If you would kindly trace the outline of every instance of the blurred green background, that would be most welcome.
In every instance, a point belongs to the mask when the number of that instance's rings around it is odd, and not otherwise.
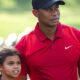
[[[9,34],[12,33],[16,33],[18,35],[22,32],[23,32],[26,27],[31,27],[32,29],[34,28],[37,21],[37,19],[33,16],[32,11],[32,9],[31,0],[0,0],[0,37],[3,37],[5,40]],[[80,30],[80,8],[79,10],[80,6],[80,0],[64,0],[66,3],[66,5],[64,6],[61,5],[60,8],[61,13],[61,17],[60,20],[62,24],[70,25],[71,26],[75,27]]]

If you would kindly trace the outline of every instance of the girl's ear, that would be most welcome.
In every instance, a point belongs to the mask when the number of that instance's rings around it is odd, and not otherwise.
[[[0,70],[0,74],[1,76],[1,72]]]
[[[0,72],[1,72],[3,68],[2,67],[0,64]]]
[[[0,76],[2,71],[2,66],[0,66]]]
[[[32,12],[34,16],[38,18],[38,10],[34,10],[33,8]]]

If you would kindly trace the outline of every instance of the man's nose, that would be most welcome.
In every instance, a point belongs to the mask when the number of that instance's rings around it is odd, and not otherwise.
[[[54,16],[57,14],[57,11],[54,9],[51,10],[51,15]]]

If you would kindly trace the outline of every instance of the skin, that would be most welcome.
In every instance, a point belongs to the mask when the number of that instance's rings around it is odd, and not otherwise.
[[[43,9],[33,10],[33,14],[38,18],[39,22],[39,27],[43,34],[49,38],[49,39],[53,40],[54,37],[56,33],[57,27],[57,25],[59,21],[60,16],[59,5],[58,4],[54,4],[54,5],[46,9]]]
[[[78,66],[78,68],[79,80],[80,80],[80,68]]]
[[[46,9],[44,9],[32,10],[33,15],[38,18],[39,23],[39,27],[43,34],[49,38],[50,40],[54,40],[53,39],[56,33],[57,27],[58,21],[59,23],[60,16],[59,5],[57,3],[55,4],[50,7]],[[26,80],[26,75],[22,75],[24,76],[20,76],[20,80]],[[78,69],[78,70],[80,74],[80,69]],[[80,76],[80,75],[79,74],[79,76]],[[79,80],[80,80],[80,79],[79,78]]]
[[[46,9],[44,9],[32,10],[33,15],[38,18],[39,23],[39,27],[43,34],[49,38],[49,39],[53,40],[54,37],[56,33],[57,27],[57,25],[59,21],[60,16],[59,5],[58,4],[54,4],[54,5]],[[27,80],[27,79],[26,75],[22,75],[24,76],[20,76],[20,80]]]
[[[0,68],[2,73],[2,80],[14,80],[17,76],[18,78],[19,72],[20,74],[21,68],[20,60],[19,56],[15,55],[14,56],[10,56],[6,57],[5,61],[4,62]]]

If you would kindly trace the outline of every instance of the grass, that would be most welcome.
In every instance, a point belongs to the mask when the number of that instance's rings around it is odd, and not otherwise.
[[[2,14],[4,13],[0,14],[0,36],[4,37],[5,38],[11,33],[17,33],[17,35],[22,32],[23,32],[25,28],[30,26],[32,29],[35,24],[37,19],[35,19],[33,15],[32,16],[31,12],[26,12],[22,14],[10,14],[6,13]]]
[[[68,25],[72,26],[79,29],[80,31],[80,11],[76,8],[71,9],[65,8],[65,11],[62,7],[61,10],[62,8],[61,13],[61,22]]]
[[[4,12],[0,12],[0,36],[2,36],[5,40],[9,34],[12,33],[16,33],[17,35],[22,32],[23,32],[26,27],[29,27],[34,28],[35,25],[37,21],[37,19],[33,16],[31,11],[25,11],[27,12],[20,13],[16,13],[12,14],[7,12],[8,13]],[[72,26],[78,28],[80,31],[80,13],[79,9],[75,8],[70,9],[62,6],[61,8],[60,6],[61,16],[60,21],[64,24]]]

